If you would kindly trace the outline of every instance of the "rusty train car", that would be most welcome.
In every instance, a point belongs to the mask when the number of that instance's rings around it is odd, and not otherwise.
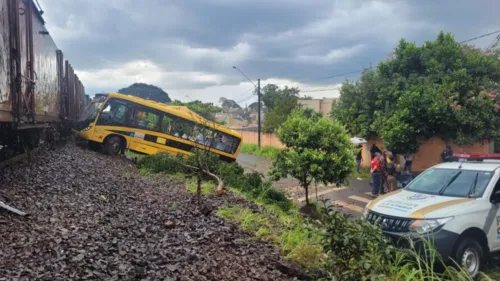
[[[61,135],[69,132],[72,121],[77,120],[82,112],[87,100],[84,87],[68,61],[64,59],[62,51],[58,49],[49,32],[46,28],[41,9],[33,0],[0,0],[0,162],[18,153],[22,153],[41,143],[44,139],[48,141],[56,139]]]

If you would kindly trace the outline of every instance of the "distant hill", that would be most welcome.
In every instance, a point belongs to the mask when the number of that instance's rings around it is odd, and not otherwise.
[[[237,104],[234,100],[226,99],[228,98],[221,97],[219,100],[219,102],[223,108],[228,109],[241,109],[241,106]]]
[[[160,88],[156,86],[142,83],[135,83],[128,87],[118,90],[119,93],[131,95],[146,99],[155,101],[165,103],[171,102],[171,100],[167,93]]]

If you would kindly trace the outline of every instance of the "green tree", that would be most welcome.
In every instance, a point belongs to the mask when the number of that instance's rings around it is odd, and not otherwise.
[[[416,152],[420,142],[434,136],[453,141],[459,144],[470,144],[484,139],[497,137],[499,133],[500,118],[494,113],[495,97],[491,97],[488,93],[500,91],[500,59],[494,51],[488,54],[478,49],[456,42],[452,35],[441,32],[435,41],[427,42],[421,46],[402,40],[395,49],[391,58],[378,64],[375,69],[364,72],[358,82],[346,82],[342,85],[340,102],[332,109],[332,116],[344,124],[351,133],[363,136],[378,135],[384,140],[385,146],[396,152]]]
[[[174,101],[168,104],[170,105],[181,106],[185,106],[187,107],[194,112],[198,114],[204,118],[210,121],[214,122],[217,113],[222,112],[222,108],[217,106],[212,103],[205,103],[201,101],[197,100],[185,103],[178,100]]]
[[[338,122],[316,116],[307,118],[306,114],[303,109],[298,108],[294,110],[288,118],[277,131],[278,139],[287,147],[278,153],[276,159],[270,172],[274,180],[278,180],[289,175],[299,180],[300,184],[304,189],[306,194],[306,204],[309,205],[309,186],[314,182],[321,182],[325,184],[335,183],[338,187],[343,184],[355,165],[355,151],[343,126]]]
[[[261,98],[266,110],[266,113],[263,128],[263,132],[274,132],[286,119],[293,109],[297,107],[297,103],[299,92],[300,92],[298,88],[290,87],[286,86],[281,90],[277,85],[269,84],[264,87],[262,91]]]

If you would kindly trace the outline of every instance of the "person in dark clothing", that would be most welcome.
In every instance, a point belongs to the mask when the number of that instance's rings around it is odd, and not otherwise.
[[[448,144],[447,143],[445,150],[441,153],[441,157],[443,162],[451,162],[452,160],[453,152],[450,145]]]
[[[371,157],[372,159],[375,158],[375,154],[377,153],[381,153],[381,150],[374,144],[376,143],[373,143],[370,148]]]
[[[380,162],[381,154],[377,152],[373,158],[371,162],[371,167],[370,171],[372,179],[372,198],[376,198],[381,190],[381,186],[382,182],[381,181]]]
[[[359,175],[360,172],[360,168],[362,160],[362,148],[363,147],[359,146],[359,150],[356,156],[356,161],[357,165],[356,170]]]
[[[404,165],[404,170],[409,172],[411,173],[412,168],[412,164],[414,156],[413,154],[405,154],[404,157],[405,162]]]
[[[400,168],[398,164],[395,163],[393,154],[391,152],[388,157],[390,161],[386,163],[386,171],[387,175],[385,189],[384,191],[387,193],[391,192],[395,190],[396,190],[397,184],[397,173],[399,173]]]
[[[381,182],[381,187],[380,194],[385,194],[387,179],[387,169],[388,151],[386,150],[384,150],[381,155],[380,157],[379,166],[380,164]]]

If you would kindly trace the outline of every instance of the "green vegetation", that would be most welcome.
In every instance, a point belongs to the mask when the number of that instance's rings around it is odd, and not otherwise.
[[[369,180],[371,176],[370,172],[370,168],[368,167],[361,167],[360,169],[360,173],[357,173],[355,169],[352,171],[349,177],[350,178],[360,178],[364,180]]]
[[[215,193],[216,188],[216,184],[214,182],[210,181],[206,181],[201,184],[201,190],[200,190],[202,195],[207,195]],[[195,177],[190,177],[186,178],[184,177],[184,180],[186,184],[187,190],[192,193],[197,193],[197,181]],[[173,178],[175,178],[181,181],[183,180],[183,178],[179,175],[183,175],[182,174],[178,174],[178,175]]]
[[[272,188],[271,182],[265,181],[259,173],[251,173],[245,174],[243,168],[236,163],[231,164],[219,161],[215,156],[211,156],[207,162],[208,170],[220,176],[225,183],[227,188],[244,197],[254,202],[260,207],[260,211],[256,212],[246,207],[236,206],[228,206],[220,209],[217,214],[231,221],[241,224],[242,228],[259,238],[275,242],[279,245],[286,257],[307,269],[320,269],[322,257],[319,233],[308,229],[308,222],[300,214],[297,208],[283,193]],[[180,164],[192,165],[194,158],[173,157],[167,154],[146,155],[138,161],[138,167],[144,175],[160,173],[172,176],[179,180],[186,182],[187,189],[191,192],[196,192],[197,186],[197,180],[194,173]],[[214,183],[205,181],[202,185],[202,194],[206,195],[215,193]]]
[[[286,177],[289,175],[297,179],[305,190],[306,204],[309,205],[308,191],[311,183],[316,182],[324,183],[325,185],[334,183],[338,186],[343,185],[355,166],[355,151],[343,126],[336,122],[314,115],[307,117],[302,109],[295,109],[285,122],[282,124],[277,133],[278,139],[287,147],[279,151],[274,162],[270,174],[275,181]]]
[[[205,103],[201,101],[197,100],[188,102],[182,102],[178,100],[174,100],[173,102],[169,103],[169,105],[180,106],[185,106],[194,112],[198,114],[209,121],[215,122],[215,120],[216,114],[222,111],[222,108],[217,106],[212,103]]]
[[[273,160],[277,157],[276,156],[280,150],[279,148],[268,146],[263,146],[259,149],[258,145],[254,144],[242,144],[240,151],[242,153],[259,156],[268,159]]]
[[[500,118],[495,111],[495,103],[500,102],[500,97],[493,93],[499,92],[500,68],[500,56],[493,52],[486,54],[480,50],[456,42],[451,34],[440,33],[435,41],[425,43],[421,46],[401,40],[395,49],[391,59],[379,63],[376,68],[364,72],[358,82],[347,81],[342,86],[340,100],[332,110],[332,117],[345,125],[351,134],[363,136],[378,135],[383,139],[386,147],[396,153],[416,152],[419,143],[430,137],[438,136],[459,144],[468,144],[497,137],[500,132],[496,129],[500,124]]]
[[[280,192],[272,188],[270,182],[264,181],[262,175],[255,173],[246,174],[238,164],[221,162],[215,157],[210,156],[207,162],[207,169],[222,177],[228,189],[254,202],[258,209],[240,205],[224,206],[217,211],[217,215],[238,224],[245,230],[254,235],[256,239],[271,241],[279,247],[286,258],[301,266],[312,274],[322,271],[331,280],[334,276],[339,280],[398,280],[453,280],[461,280],[473,281],[465,273],[443,265],[444,270],[441,274],[434,269],[435,263],[440,263],[438,256],[430,243],[426,244],[427,250],[426,258],[418,255],[416,249],[411,247],[408,251],[401,251],[393,247],[381,234],[381,229],[365,220],[351,218],[347,215],[339,212],[332,206],[323,206],[320,213],[313,219],[303,217],[297,207]],[[142,157],[137,164],[143,174],[153,174],[160,173],[168,175],[186,183],[188,191],[196,192],[197,180],[192,171],[183,167],[180,163],[190,165],[195,159],[176,157],[163,154]],[[214,194],[215,190],[212,182],[205,180],[202,186],[202,195]],[[482,275],[483,280],[492,280]]]
[[[272,205],[262,204],[262,208],[260,212],[255,212],[248,208],[236,206],[237,207],[226,207],[220,208],[217,214],[225,219],[238,224],[246,231],[261,239],[274,242],[279,246],[286,258],[309,270],[317,270],[321,269],[323,258],[320,241],[320,237],[318,231],[312,231],[304,227],[307,222],[301,217],[297,209],[284,212]]]
[[[267,111],[266,113],[266,117],[264,121],[263,130],[265,132],[273,132],[278,129],[281,124],[286,121],[287,117],[297,106],[298,97],[299,93],[299,89],[294,87],[290,88],[286,86],[281,90],[277,85],[271,84],[267,84],[262,90],[262,101]]]

